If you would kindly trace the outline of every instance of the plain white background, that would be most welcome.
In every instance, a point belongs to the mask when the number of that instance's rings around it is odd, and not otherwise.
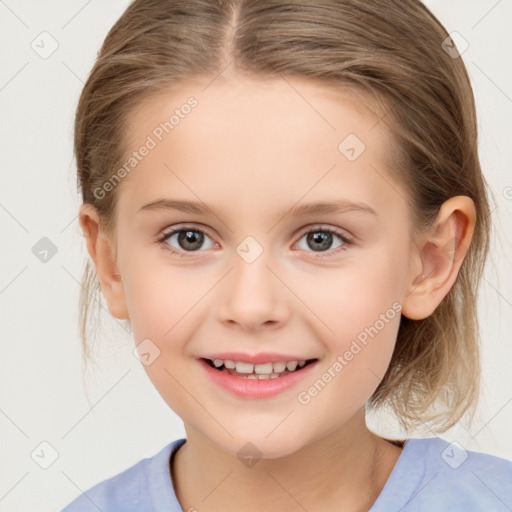
[[[0,489],[0,511],[57,511],[82,491],[96,483],[159,451],[163,446],[185,434],[181,420],[169,409],[148,379],[140,363],[132,354],[134,342],[120,323],[106,312],[102,317],[108,329],[96,351],[98,364],[83,374],[78,324],[79,284],[87,254],[76,216],[81,199],[76,189],[75,164],[72,152],[73,118],[80,91],[107,32],[128,5],[128,0],[102,1],[58,1],[0,0],[1,67],[0,76],[2,186],[0,190],[0,217],[2,229],[2,258],[0,282],[0,307],[2,322],[0,419],[2,446]],[[483,382],[482,401],[473,424],[466,428],[460,425],[441,436],[462,446],[512,459],[512,342],[512,275],[510,262],[512,207],[512,188],[510,129],[512,114],[511,34],[512,4],[509,0],[450,1],[430,0],[426,2],[450,32],[457,31],[470,45],[463,54],[475,91],[479,119],[481,163],[496,200],[492,204],[495,227],[491,257],[485,275],[479,304],[483,345]],[[44,60],[31,46],[44,30],[59,44],[55,52]],[[58,251],[44,264],[32,250],[46,236]],[[383,433],[397,434],[390,420],[375,418],[370,420]]]

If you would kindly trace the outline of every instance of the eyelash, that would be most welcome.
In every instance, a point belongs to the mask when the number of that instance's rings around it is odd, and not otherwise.
[[[299,242],[306,234],[320,232],[333,234],[339,237],[344,244],[333,250],[321,251],[317,252],[315,258],[329,257],[337,254],[342,251],[346,250],[348,246],[352,245],[353,240],[346,235],[346,234],[331,228],[328,229],[318,226],[303,232],[300,236]],[[204,231],[193,226],[182,226],[178,228],[174,228],[168,231],[163,232],[157,241],[159,244],[163,244],[165,249],[181,257],[187,257],[188,253],[192,254],[199,251],[179,251],[172,248],[166,241],[174,234],[186,231],[191,231],[204,234],[210,238],[207,232]],[[305,251],[308,252],[316,252],[314,251]]]

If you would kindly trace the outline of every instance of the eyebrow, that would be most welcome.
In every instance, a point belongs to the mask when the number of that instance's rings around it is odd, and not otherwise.
[[[360,202],[356,202],[345,199],[340,199],[333,201],[323,201],[293,206],[280,212],[279,219],[289,214],[293,216],[322,215],[320,214],[341,213],[351,211],[365,212],[373,215],[378,216],[377,212],[367,204]],[[142,212],[176,210],[183,212],[192,214],[205,215],[212,213],[217,216],[214,208],[204,202],[182,201],[165,198],[156,200],[144,205],[139,208],[138,213]]]

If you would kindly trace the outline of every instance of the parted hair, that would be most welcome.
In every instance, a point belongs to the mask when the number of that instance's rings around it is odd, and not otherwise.
[[[477,295],[488,252],[491,226],[487,185],[480,166],[477,144],[477,126],[474,97],[467,71],[445,28],[425,5],[417,0],[135,0],[129,5],[107,34],[80,96],[75,116],[74,139],[78,186],[84,203],[91,203],[98,211],[104,232],[115,237],[116,201],[122,186],[100,196],[94,192],[112,177],[126,159],[127,117],[151,95],[202,76],[215,77],[229,66],[242,76],[260,78],[298,77],[350,89],[372,104],[380,104],[380,117],[393,138],[393,167],[386,170],[406,188],[415,234],[431,227],[443,202],[456,195],[470,196],[476,207],[476,223],[472,240],[453,286],[433,313],[422,321],[401,317],[396,344],[387,372],[367,403],[368,410],[389,406],[403,427],[409,431],[424,423],[433,431],[444,432],[468,413],[476,410],[480,389],[479,330],[477,315]],[[101,291],[92,260],[86,260],[79,309],[84,359],[90,357],[90,336],[98,333]],[[91,316],[96,306],[97,319]]]

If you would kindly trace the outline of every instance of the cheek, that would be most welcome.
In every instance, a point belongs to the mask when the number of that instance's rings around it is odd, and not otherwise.
[[[125,285],[125,295],[132,326],[136,341],[147,337],[166,340],[171,337],[175,337],[176,329],[187,323],[199,313],[201,300],[211,287],[210,280],[202,277],[190,267],[173,268],[161,262],[150,266],[139,266],[137,271],[131,274]]]
[[[394,349],[401,316],[401,267],[397,262],[401,256],[391,251],[387,258],[383,252],[356,260],[339,269],[328,274],[317,274],[314,280],[294,289],[307,298],[307,305],[318,317],[314,324],[318,326],[316,334],[327,352],[327,359],[323,369],[329,373],[325,379],[330,380],[330,374],[336,375],[334,388],[349,390],[365,401],[367,397],[375,388],[387,369]]]
[[[173,269],[161,265],[146,269],[142,268],[126,284],[126,296],[135,344],[143,343],[144,352],[150,352],[152,360],[148,364],[144,364],[144,370],[154,386],[166,403],[181,417],[187,417],[196,405],[190,396],[201,396],[201,391],[190,378],[192,367],[186,356],[189,341],[201,323],[201,299],[210,288],[211,284],[203,282],[201,287],[201,278],[193,278],[181,269]]]
[[[317,410],[327,410],[329,419],[328,423],[334,426],[346,421],[365,404],[378,386],[387,371],[394,349],[401,316],[401,306],[399,301],[392,302],[387,294],[351,293],[345,298],[339,296],[338,307],[331,307],[330,316],[326,312],[324,317],[336,334],[323,335],[322,342],[327,352],[326,358],[318,372],[301,390],[301,394],[297,397],[300,404],[305,405],[304,410],[305,417],[312,417]]]
[[[341,264],[339,268],[317,273],[313,276],[293,281],[294,290],[307,306],[317,317],[316,324],[322,323],[326,328],[324,332],[338,340],[344,340],[355,337],[366,328],[376,323],[382,316],[387,314],[386,321],[395,318],[401,296],[401,273],[400,266],[390,255],[387,259],[381,255],[368,255],[358,260],[354,258]]]

